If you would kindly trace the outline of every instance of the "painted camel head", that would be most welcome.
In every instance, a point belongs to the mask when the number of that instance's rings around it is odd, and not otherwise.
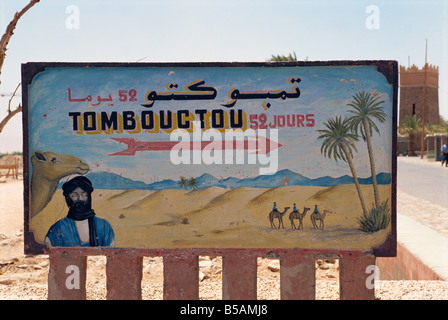
[[[75,174],[85,175],[90,169],[89,165],[84,160],[72,155],[59,154],[52,152],[43,152],[39,150],[35,150],[31,158],[31,161],[33,168],[31,183],[31,216],[34,216],[38,213],[48,204],[57,188],[57,186],[61,178]]]

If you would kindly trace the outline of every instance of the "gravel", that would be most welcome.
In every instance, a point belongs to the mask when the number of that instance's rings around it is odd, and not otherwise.
[[[0,261],[0,300],[47,300],[47,291],[48,259],[47,255],[38,257],[18,258]],[[402,281],[376,281],[375,286],[375,295],[377,300],[448,300],[448,281],[420,281],[404,280]],[[220,257],[200,257],[200,271],[199,296],[201,300],[220,300],[222,288],[221,268],[222,262]],[[339,300],[339,265],[337,260],[318,260],[316,270],[316,300]],[[280,273],[274,264],[278,264],[278,260],[258,259],[258,268],[257,299],[262,300],[280,300]],[[143,263],[142,296],[143,300],[163,300],[163,264],[161,258],[149,258],[145,257]],[[88,257],[88,262],[86,290],[88,300],[106,300],[106,280],[105,275],[106,261],[105,257]],[[6,245],[3,238],[2,246]]]

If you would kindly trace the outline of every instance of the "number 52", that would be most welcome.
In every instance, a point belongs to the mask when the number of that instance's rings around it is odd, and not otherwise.
[[[134,89],[130,89],[132,90],[120,90],[118,91],[119,97],[119,101],[123,102],[130,101],[137,101],[136,97],[137,93],[138,92]],[[129,94],[129,98],[128,100],[128,96]]]

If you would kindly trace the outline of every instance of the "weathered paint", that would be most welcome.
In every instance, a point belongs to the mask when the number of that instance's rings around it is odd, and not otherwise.
[[[340,300],[372,300],[375,298],[374,287],[369,287],[367,284],[368,277],[372,276],[371,274],[366,272],[369,266],[375,266],[375,256],[369,254],[365,255],[359,252],[349,252],[341,255],[340,264]]]
[[[114,252],[107,256],[106,272],[107,284],[107,299],[112,300],[139,300],[142,298],[141,293],[142,269],[142,261],[143,257],[138,255],[130,249],[125,252],[121,251]]]
[[[199,300],[199,255],[223,256],[222,282],[222,300],[257,300],[257,257],[274,257],[280,259],[280,291],[282,300],[315,300],[315,260],[327,257],[340,259],[340,298],[347,300],[363,299],[368,300],[374,299],[374,289],[369,289],[366,283],[372,275],[366,271],[367,267],[375,265],[375,258],[372,254],[357,251],[297,250],[274,249],[238,250],[213,249],[201,250],[197,249],[165,250],[138,249],[133,250],[126,249],[94,248],[51,248],[50,253],[50,269],[48,284],[49,299],[62,299],[81,300],[86,299],[86,257],[90,255],[107,255],[107,299],[134,300],[141,300],[142,256],[163,256],[164,269],[163,273],[164,279],[163,298],[167,300]],[[79,289],[67,288],[66,281],[72,275],[66,273],[66,269],[69,265],[78,267],[81,275]]]
[[[223,257],[222,284],[222,300],[256,300],[257,296],[257,256],[247,252],[241,253],[237,250],[227,252]]]
[[[223,257],[223,300],[256,299],[257,257],[277,257],[281,263],[281,299],[315,299],[315,261],[318,257],[335,256],[340,259],[340,299],[374,299],[374,290],[365,285],[369,275],[365,269],[375,264],[376,257],[387,257],[396,255],[396,135],[398,74],[396,61],[340,61],[334,62],[259,63],[128,64],[112,63],[31,63],[23,66],[23,91],[25,254],[50,253],[49,299],[86,299],[86,257],[90,255],[107,255],[107,299],[141,299],[142,259],[146,256],[162,256],[164,263],[164,299],[199,299],[199,255],[218,255]],[[330,164],[321,153],[323,145],[309,140],[308,135],[324,129],[331,116],[347,116],[346,105],[359,92],[359,86],[371,91],[361,91],[372,97],[384,94],[386,123],[380,131],[382,150],[377,150],[375,156],[389,178],[376,194],[387,204],[390,222],[386,227],[376,232],[361,232],[356,223],[366,209],[363,204],[373,201],[370,183],[355,187],[338,182],[334,185],[301,186],[287,190],[290,178],[257,180],[255,187],[225,189],[226,185],[196,191],[210,190],[210,199],[194,197],[202,193],[179,190],[178,186],[153,190],[158,204],[140,202],[150,197],[141,190],[109,184],[104,177],[97,179],[95,187],[100,191],[93,196],[93,207],[98,206],[98,213],[109,220],[116,234],[116,248],[47,248],[44,237],[52,225],[64,216],[65,205],[60,190],[53,191],[63,174],[86,174],[87,166],[95,171],[124,169],[118,175],[148,178],[152,172],[160,172],[159,180],[174,175],[192,174],[193,169],[206,170],[206,166],[184,166],[179,171],[136,156],[146,152],[172,149],[174,144],[161,136],[171,133],[175,127],[162,128],[164,117],[157,128],[149,128],[149,123],[140,122],[144,130],[133,120],[147,120],[129,116],[128,107],[148,116],[155,102],[158,108],[171,99],[165,111],[179,110],[178,100],[188,100],[196,94],[194,105],[182,105],[190,113],[201,107],[214,118],[205,118],[222,131],[233,126],[219,127],[218,114],[235,124],[244,117],[243,131],[252,127],[267,128],[266,113],[272,116],[270,127],[287,134],[279,140],[271,136],[274,143],[261,148],[261,154],[280,150],[282,159],[292,166],[305,165],[301,169],[322,176]],[[71,165],[58,173],[46,190],[49,201],[32,208],[32,159],[59,164],[68,156],[72,160]],[[192,76],[182,95],[166,95],[159,101],[150,90],[166,81],[186,81]],[[99,122],[84,122],[115,111],[115,103],[120,106],[120,120],[114,130],[100,128]],[[355,182],[354,165],[368,172],[366,153],[360,153],[364,160],[349,164]],[[116,157],[135,157],[136,161],[114,166],[108,161]],[[233,174],[222,176],[219,181],[235,177],[234,167],[224,166],[216,170],[233,170]],[[332,178],[346,176],[348,165],[340,172],[337,164]],[[77,270],[76,286],[67,282],[71,270]],[[62,75],[64,80],[48,83],[50,73]],[[222,108],[232,108],[237,102],[244,112],[240,114]],[[240,96],[235,95],[234,85],[242,91],[245,83],[252,83]],[[116,103],[106,88],[113,88],[118,94]],[[255,178],[247,167],[242,167],[243,176]],[[217,87],[229,91],[229,95],[217,95]],[[150,142],[134,138],[143,132]],[[293,89],[281,87],[286,77]],[[82,145],[76,155],[71,155],[74,145]],[[125,82],[113,81],[113,76],[128,78]],[[150,219],[142,223],[128,223],[134,219]],[[324,111],[328,105],[319,101],[323,96],[332,107]],[[240,147],[248,151],[251,147],[248,141]],[[273,210],[272,203],[278,200],[279,210]],[[115,150],[123,143],[127,145],[127,150]],[[116,83],[127,86],[126,90],[114,87]],[[289,170],[291,166],[281,164],[280,169]],[[206,104],[218,96],[217,104]],[[297,201],[297,212],[289,212]],[[126,120],[136,127],[125,127]],[[301,216],[308,209],[307,221]],[[208,146],[200,143],[198,151]],[[92,82],[85,86],[86,76]],[[152,80],[141,80],[150,75]]]
[[[283,300],[315,300],[315,279],[316,281],[315,272],[315,258],[313,254],[309,253],[303,253],[292,251],[281,255],[280,260],[280,298]]]
[[[86,300],[86,280],[87,256],[78,250],[74,251],[75,250],[57,250],[52,252],[49,256],[50,265],[48,277],[48,300]]]
[[[179,249],[201,248],[244,249],[271,248],[375,251],[375,256],[394,256],[396,244],[396,175],[397,63],[392,61],[334,61],[328,62],[260,63],[177,63],[164,64],[82,63],[30,63],[23,65],[23,115],[24,133],[25,251],[28,255],[47,252],[45,241],[49,228],[66,216],[66,206],[60,190],[54,188],[72,174],[86,174],[94,181],[93,206],[98,216],[110,223],[115,234],[115,245],[120,248]],[[278,130],[278,136],[257,135],[257,139],[267,143],[264,149],[257,145],[256,156],[278,153],[278,168],[264,168],[259,158],[255,165],[226,163],[208,166],[201,157],[201,165],[193,164],[174,164],[166,155],[178,144],[168,138],[176,128],[187,125],[187,134],[204,134],[214,128],[221,134],[242,125],[241,130]],[[339,163],[329,154],[322,154],[324,138],[319,136],[333,118],[351,116],[347,106],[361,93],[381,100],[385,117],[385,123],[375,122],[380,129],[372,138],[375,142],[374,161],[367,157],[366,147],[358,131],[357,151],[349,169],[339,149]],[[386,207],[390,223],[375,233],[360,231],[358,220],[372,208],[373,196],[369,164],[374,162],[381,179],[376,196]],[[193,191],[181,189],[179,176],[204,177],[211,181],[195,185]],[[50,184],[43,186],[42,169],[36,165],[39,161],[49,164],[54,175]],[[187,121],[163,127],[168,112]],[[211,139],[193,145],[193,152],[206,150]],[[252,147],[249,140],[238,147],[249,154]],[[159,121],[157,128],[145,122],[150,115]],[[122,177],[133,179],[132,186],[110,181],[123,181]],[[190,126],[193,120],[199,120],[204,128]],[[353,168],[357,169],[360,185],[355,188],[356,176]],[[275,169],[271,177],[260,169]],[[154,174],[159,181],[148,182]],[[216,181],[206,174],[219,175]],[[43,194],[33,192],[33,186]],[[300,216],[308,208],[305,218]],[[306,175],[299,179],[297,173]]]

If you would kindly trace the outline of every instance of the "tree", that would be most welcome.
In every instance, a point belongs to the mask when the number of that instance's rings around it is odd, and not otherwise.
[[[408,144],[408,151],[411,156],[415,155],[415,137],[418,132],[421,131],[421,119],[416,117],[416,115],[410,116],[409,115],[404,118],[402,123],[399,127],[399,132],[403,134],[407,134],[409,135]]]
[[[193,190],[197,189],[198,185],[197,180],[193,177],[192,177],[188,179],[183,176],[181,176],[179,182],[178,180],[178,185],[186,190],[187,190],[190,188],[194,189]]]
[[[382,123],[384,123],[386,119],[386,115],[380,105],[384,103],[383,99],[380,101],[380,95],[374,95],[364,91],[362,91],[355,94],[352,101],[348,105],[353,108],[348,112],[354,114],[348,119],[352,132],[358,135],[358,130],[363,139],[367,144],[368,154],[369,156],[373,187],[374,193],[375,207],[378,207],[380,204],[378,187],[376,177],[376,171],[372,146],[371,137],[374,129],[378,134],[380,134],[379,130],[374,121],[377,120]]]
[[[189,185],[188,184],[188,179],[184,178],[186,177],[181,176],[179,182],[178,180],[178,185],[182,188],[183,188],[187,190]]]
[[[357,151],[355,145],[355,141],[359,141],[356,135],[351,131],[349,120],[345,117],[343,120],[339,115],[334,118],[330,118],[324,125],[327,129],[317,130],[320,135],[317,140],[323,139],[321,150],[321,152],[326,157],[335,159],[335,161],[342,160],[348,163],[353,177],[364,215],[367,216],[367,211],[353,162],[353,150]]]
[[[192,188],[193,190],[197,189],[198,185],[196,179],[192,177],[188,180],[188,186]]]
[[[32,7],[40,0],[31,0],[28,5],[27,5],[19,12],[15,13],[14,17],[7,27],[5,32],[2,37],[0,41],[0,75],[3,65],[6,56],[7,46],[12,36],[18,22],[21,17]],[[20,103],[15,109],[11,111],[11,102],[17,91],[20,85],[19,84],[12,95],[9,101],[7,110],[7,114],[4,119],[0,123],[0,134],[4,128],[11,118],[22,111],[22,107]]]
[[[448,120],[446,120],[442,117],[444,116],[440,116],[440,121],[439,128],[440,128],[438,132],[447,134],[448,136]]]
[[[442,133],[443,134],[448,134],[448,121],[447,121],[442,117],[444,116],[439,115],[439,122],[438,124],[430,123],[425,124],[425,132],[429,133],[430,134]]]
[[[294,51],[292,56],[291,53],[287,56],[281,55],[271,55],[271,57],[270,61],[275,62],[282,62],[287,61],[285,62],[293,61],[297,61],[297,57]]]

